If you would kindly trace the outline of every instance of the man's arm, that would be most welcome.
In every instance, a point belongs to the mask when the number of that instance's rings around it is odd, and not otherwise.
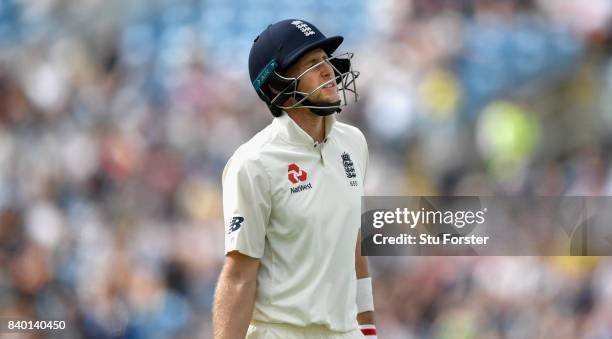
[[[359,233],[357,240],[355,254],[355,267],[357,279],[361,279],[368,278],[369,276],[367,257],[361,255],[361,234]],[[360,325],[364,325],[368,324],[375,325],[374,311],[367,311],[363,312],[357,314],[357,320]]]
[[[256,293],[256,283],[257,273],[259,266],[259,260],[242,254],[236,251],[233,251],[227,254],[224,265],[217,284],[214,301],[213,312],[213,327],[214,339],[241,339],[245,338],[249,324],[251,320],[253,311]]]

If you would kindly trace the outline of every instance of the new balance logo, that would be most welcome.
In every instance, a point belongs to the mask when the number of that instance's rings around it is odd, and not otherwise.
[[[307,177],[307,172],[303,170],[302,170],[295,164],[290,164],[288,167],[288,179],[294,184],[296,184],[301,181],[301,182],[306,181]]]
[[[235,216],[237,217],[233,217],[228,227],[228,233],[233,233],[233,232],[238,230],[241,226],[241,224],[244,220],[244,218],[239,216]]]
[[[302,33],[306,36],[314,35],[315,33],[307,24],[299,20],[294,20],[296,21],[292,21],[291,24],[298,28]]]

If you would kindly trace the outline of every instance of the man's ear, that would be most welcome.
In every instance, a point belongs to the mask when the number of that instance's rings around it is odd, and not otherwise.
[[[280,71],[280,74],[275,71],[269,76],[264,86],[264,92],[268,95],[271,101],[275,97],[282,91],[286,89],[292,92],[299,84],[299,80],[292,78],[286,78],[289,72]],[[289,106],[296,102],[295,95],[294,93],[288,94],[284,93],[278,97],[279,98],[272,103],[276,105]]]
[[[268,90],[275,96],[276,95],[279,93],[279,90],[277,90],[274,88],[268,83],[266,85]]]
[[[288,106],[292,105],[295,101],[292,95],[288,94],[283,94],[276,100],[276,104],[279,104],[283,106]],[[277,96],[280,92],[280,90],[278,90],[273,87],[268,83],[267,85],[266,83],[267,89],[271,94],[270,98],[272,99]]]
[[[274,90],[276,94],[292,85],[293,81],[292,79],[288,79],[276,73],[273,73],[268,79],[267,83],[270,89]]]

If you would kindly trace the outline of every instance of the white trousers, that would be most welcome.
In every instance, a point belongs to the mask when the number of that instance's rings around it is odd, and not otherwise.
[[[359,329],[347,332],[335,332],[330,330],[323,326],[316,326],[300,327],[284,324],[276,324],[257,322],[252,322],[249,327],[245,339],[363,339],[364,337]]]

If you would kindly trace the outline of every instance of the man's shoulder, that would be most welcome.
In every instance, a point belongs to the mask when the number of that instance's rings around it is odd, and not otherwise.
[[[245,165],[251,165],[260,166],[260,159],[262,154],[274,139],[275,135],[273,132],[272,124],[268,126],[253,136],[251,139],[239,146],[229,159],[228,166],[230,163],[235,167],[241,167]]]
[[[365,137],[362,131],[357,127],[344,122],[336,121],[334,128],[336,132],[340,137],[350,139],[350,140],[360,142],[365,141]]]

